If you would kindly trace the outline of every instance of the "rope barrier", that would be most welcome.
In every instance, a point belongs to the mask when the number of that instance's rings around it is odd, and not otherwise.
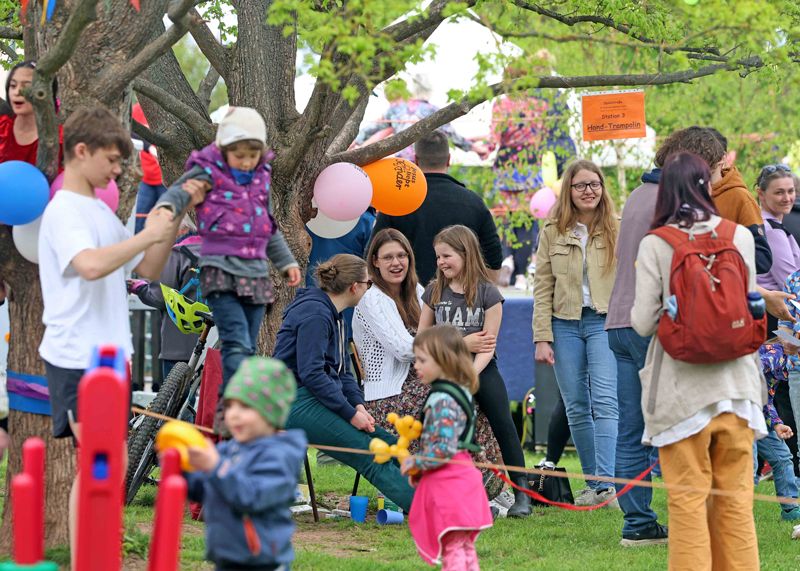
[[[655,464],[633,479],[620,478],[535,468],[531,468],[495,463],[461,460],[453,458],[442,459],[426,457],[424,460],[442,464],[455,464],[487,469],[491,470],[500,477],[503,481],[517,489],[521,489],[504,475],[499,475],[504,471],[544,476],[565,478],[581,480],[591,480],[624,485],[618,496],[637,486],[676,492],[684,492],[725,497],[740,497],[742,492],[724,490],[713,488],[703,488],[643,480],[655,466]],[[326,452],[335,452],[374,456],[370,450],[309,443],[308,446]],[[754,501],[783,504],[795,504],[799,500],[795,498],[754,494]],[[132,412],[165,421],[173,421],[177,419],[132,406]],[[535,499],[560,507],[564,507],[556,502],[550,502],[535,492],[525,491]],[[218,435],[213,429],[198,425],[194,425],[199,431],[212,435]]]

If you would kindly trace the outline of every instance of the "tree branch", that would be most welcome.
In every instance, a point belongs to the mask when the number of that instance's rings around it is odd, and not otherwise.
[[[326,154],[330,156],[341,152],[348,148],[357,135],[369,101],[369,96],[362,98],[348,118],[344,125],[338,132],[328,148]]]
[[[168,11],[168,15],[173,24],[165,32],[145,46],[140,52],[121,67],[111,67],[104,72],[94,89],[99,99],[104,100],[115,97],[150,65],[174,45],[189,29],[191,22],[191,17],[186,14],[199,0],[176,0]]]
[[[22,29],[5,26],[0,26],[0,39],[13,40],[23,40],[23,34]]]
[[[399,151],[416,141],[427,133],[467,113],[473,108],[486,100],[512,88],[521,80],[511,82],[499,83],[490,86],[487,94],[472,99],[466,98],[450,104],[415,123],[403,131],[364,147],[337,153],[331,157],[332,162],[349,162],[359,165],[364,165]],[[763,64],[756,58],[736,62],[711,65],[696,69],[689,69],[671,73],[590,76],[563,77],[555,76],[543,76],[538,78],[538,85],[532,86],[526,82],[526,87],[552,88],[579,88],[605,86],[634,86],[657,85],[690,81],[694,79],[711,75],[719,71],[759,67]]]
[[[216,38],[201,15],[193,8],[189,13],[191,20],[189,31],[201,51],[214,69],[218,72],[220,76],[227,79],[230,49],[221,44]]]
[[[582,23],[596,23],[614,29],[643,43],[654,46],[660,46],[660,42],[646,36],[633,31],[632,27],[615,21],[611,18],[602,16],[585,14],[574,16],[569,16],[524,0],[512,0],[515,5],[525,10],[531,11],[569,26],[573,26]],[[720,55],[718,48],[712,46],[706,47],[694,47],[684,46],[677,48],[666,46],[664,52],[670,54],[676,51],[699,53],[709,53],[713,55]]]
[[[19,56],[16,51],[12,48],[6,42],[0,41],[0,49],[9,59],[12,63],[19,59]]]
[[[55,74],[71,57],[79,41],[83,31],[90,23],[96,19],[96,6],[97,0],[78,0],[74,6],[64,27],[61,31],[56,42],[38,61],[36,73],[51,80]]]
[[[206,111],[209,110],[212,93],[220,78],[220,74],[212,65],[201,82],[196,93],[198,98]]]
[[[133,132],[142,139],[164,150],[168,150],[172,146],[172,142],[168,138],[157,133],[135,120],[131,120],[131,127]]]
[[[182,121],[207,143],[214,140],[215,132],[213,126],[199,113],[185,103],[181,101],[171,94],[152,83],[142,78],[137,78],[134,82],[133,86],[135,90],[150,99],[156,102],[164,109]]]

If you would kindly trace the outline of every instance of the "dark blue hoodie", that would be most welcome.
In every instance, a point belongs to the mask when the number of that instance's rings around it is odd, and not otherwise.
[[[185,474],[188,485],[189,498],[203,503],[206,523],[206,546],[207,558],[215,563],[218,568],[239,568],[266,569],[290,564],[295,559],[291,541],[295,525],[290,510],[294,497],[299,475],[306,452],[307,441],[303,430],[289,430],[243,443],[231,440],[216,445],[221,459],[218,464],[210,473],[196,472]],[[258,537],[258,545],[249,545],[245,529],[250,524]]]
[[[342,317],[327,294],[318,288],[307,288],[299,290],[295,299],[284,312],[282,324],[278,332],[273,357],[282,361],[293,371],[299,387],[305,387],[325,406],[349,422],[355,414],[355,406],[364,403],[361,391],[346,362],[347,351],[344,342],[344,326]]]

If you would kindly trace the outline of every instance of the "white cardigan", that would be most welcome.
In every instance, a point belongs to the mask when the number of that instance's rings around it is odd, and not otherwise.
[[[354,340],[365,369],[364,389],[366,402],[386,398],[402,393],[402,387],[414,358],[412,347],[413,337],[406,328],[398,311],[394,299],[376,287],[372,287],[365,294],[355,308],[352,324]],[[421,298],[424,288],[418,284],[417,289],[418,302],[422,304]]]

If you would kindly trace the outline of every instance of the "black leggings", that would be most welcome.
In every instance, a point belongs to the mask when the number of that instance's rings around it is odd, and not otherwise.
[[[557,402],[552,411],[549,422],[548,429],[546,460],[557,465],[562,455],[566,445],[571,435],[563,399],[559,391],[559,397]]]
[[[525,460],[520,440],[511,415],[509,399],[504,381],[497,367],[496,358],[492,360],[481,373],[479,390],[475,395],[475,399],[486,416],[495,437],[499,445],[504,464],[525,467]],[[525,473],[509,472],[509,476],[513,479],[526,476]]]

